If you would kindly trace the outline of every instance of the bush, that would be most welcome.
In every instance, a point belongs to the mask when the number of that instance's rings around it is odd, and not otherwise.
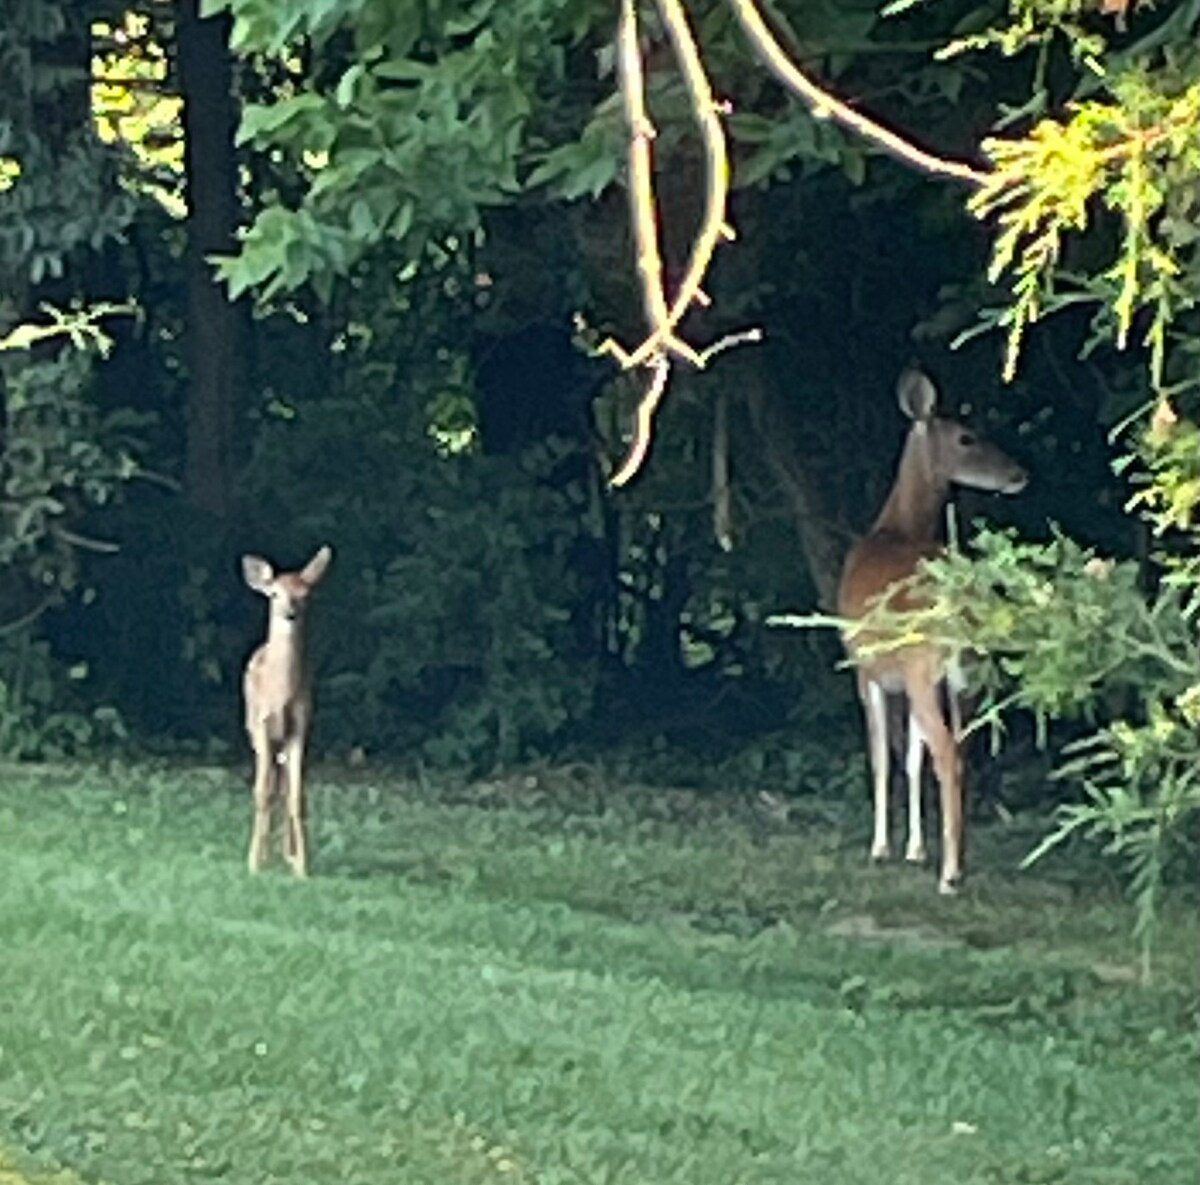
[[[86,669],[79,666],[68,668],[53,658],[49,645],[24,630],[0,638],[0,757],[9,760],[52,759],[75,755],[126,739],[122,721],[114,708],[102,706],[89,709],[76,702],[79,697],[70,695],[70,680],[84,677]]]
[[[1026,861],[1031,862],[1076,832],[1104,842],[1107,851],[1127,860],[1138,912],[1136,934],[1141,940],[1147,973],[1160,888],[1166,870],[1180,852],[1196,855],[1200,814],[1200,672],[1195,591],[1187,581],[1165,581],[1153,597],[1144,593],[1136,562],[1103,560],[1060,534],[1044,544],[1018,542],[1010,532],[983,531],[971,557],[954,550],[929,563],[922,579],[933,581],[938,595],[914,613],[872,615],[870,629],[900,630],[887,645],[917,636],[934,639],[962,657],[988,695],[979,720],[1001,727],[1004,713],[1015,707],[1033,712],[1043,733],[1047,719],[1084,718],[1094,729],[1068,746],[1057,776],[1081,784],[1084,797],[1059,807],[1057,827]]]

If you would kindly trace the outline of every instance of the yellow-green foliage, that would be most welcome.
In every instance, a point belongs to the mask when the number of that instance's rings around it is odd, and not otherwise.
[[[1188,614],[1195,621],[1200,620],[1200,426],[1194,413],[1190,416],[1177,411],[1169,396],[1162,394],[1149,423],[1137,439],[1135,452],[1123,461],[1127,468],[1137,463],[1131,479],[1138,488],[1128,505],[1139,512],[1159,539],[1174,540],[1177,545],[1163,548],[1158,558],[1166,568],[1168,581],[1183,590]]]
[[[1020,543],[1010,533],[982,532],[970,557],[953,550],[929,564],[919,580],[932,582],[938,593],[919,609],[899,614],[883,605],[858,625],[874,639],[866,653],[929,640],[968,658],[974,681],[988,693],[980,718],[998,725],[1008,707],[1025,708],[1040,721],[1070,717],[1108,721],[1069,747],[1058,774],[1080,783],[1083,797],[1060,808],[1057,828],[1032,855],[1032,860],[1073,833],[1098,839],[1128,866],[1147,973],[1164,867],[1187,842],[1200,811],[1200,661],[1196,646],[1196,586],[1194,578],[1165,587],[1148,602],[1137,562],[1103,559],[1060,534],[1046,544]]]
[[[1141,459],[1151,477],[1132,501],[1133,506],[1142,506],[1158,531],[1173,529],[1184,531],[1200,531],[1200,425],[1177,414],[1165,397],[1159,404],[1142,441]]]
[[[1152,316],[1146,335],[1155,385],[1163,376],[1167,331],[1174,313],[1190,301],[1185,279],[1195,248],[1195,222],[1200,213],[1194,179],[1200,171],[1200,80],[1181,86],[1178,77],[1165,82],[1139,70],[1111,80],[1112,100],[1073,103],[1063,118],[1042,118],[1025,136],[989,138],[983,145],[995,168],[969,205],[980,219],[994,218],[998,228],[988,277],[994,282],[1007,273],[1013,276],[1014,302],[1001,319],[1008,329],[1007,377],[1014,375],[1024,330],[1065,287],[1070,296],[1105,300],[1111,311],[1118,347],[1126,346],[1136,312],[1146,307]],[[1107,267],[1085,280],[1057,275],[1067,234],[1086,230],[1103,209],[1116,216],[1121,228],[1114,257]]]
[[[937,56],[947,58],[971,50],[994,49],[1006,56],[1015,56],[1032,46],[1043,48],[1059,37],[1064,37],[1076,60],[1089,60],[1104,51],[1104,38],[1096,31],[1085,26],[1080,18],[1095,8],[1095,0],[1010,0],[1007,23],[956,39],[945,47]]]
[[[93,57],[92,111],[96,134],[107,144],[121,143],[128,148],[138,165],[135,184],[154,196],[173,216],[182,217],[186,209],[181,193],[184,165],[184,144],[181,126],[182,98],[167,89],[168,56],[146,14],[128,11],[115,23],[95,22],[92,36],[105,47]]]

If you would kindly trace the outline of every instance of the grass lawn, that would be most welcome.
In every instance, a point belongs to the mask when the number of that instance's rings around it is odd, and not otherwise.
[[[745,801],[602,787],[571,771],[436,791],[380,777],[339,781],[317,770],[313,788],[315,878],[296,884],[278,868],[252,879],[243,866],[249,827],[248,780],[220,770],[0,768],[0,1182],[66,1180],[131,1185],[205,1181],[449,1185],[489,1181],[639,1185],[769,1183],[1194,1185],[1200,1176],[1195,903],[1169,901],[1154,987],[1134,983],[1129,911],[1103,869],[1053,858],[1033,874],[1014,871],[1032,835],[998,827],[974,829],[969,887],[956,901],[937,898],[933,871],[866,866],[867,804],[810,806],[786,821],[758,816]]]

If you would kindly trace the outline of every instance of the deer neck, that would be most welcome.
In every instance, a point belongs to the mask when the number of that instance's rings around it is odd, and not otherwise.
[[[305,665],[304,635],[301,621],[282,618],[272,614],[269,621],[265,650],[265,660],[273,670],[276,676],[292,687],[299,686],[303,680]]]
[[[943,513],[950,491],[948,480],[936,472],[932,461],[928,429],[922,424],[910,430],[891,492],[872,528],[872,534],[882,533],[898,535],[918,542],[937,541],[942,537]]]

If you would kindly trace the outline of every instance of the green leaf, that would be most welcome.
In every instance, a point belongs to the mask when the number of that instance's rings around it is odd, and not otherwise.
[[[389,229],[392,239],[403,239],[412,227],[415,214],[415,206],[411,199],[405,199],[397,211]]]
[[[339,108],[345,109],[351,106],[354,102],[359,81],[366,75],[366,65],[361,62],[356,62],[347,69],[339,80],[335,92],[335,101]]]
[[[235,142],[240,146],[259,140],[268,143],[279,137],[280,133],[290,124],[323,111],[326,102],[321,96],[311,92],[306,92],[289,99],[279,100],[269,104],[249,104],[245,106]]]

